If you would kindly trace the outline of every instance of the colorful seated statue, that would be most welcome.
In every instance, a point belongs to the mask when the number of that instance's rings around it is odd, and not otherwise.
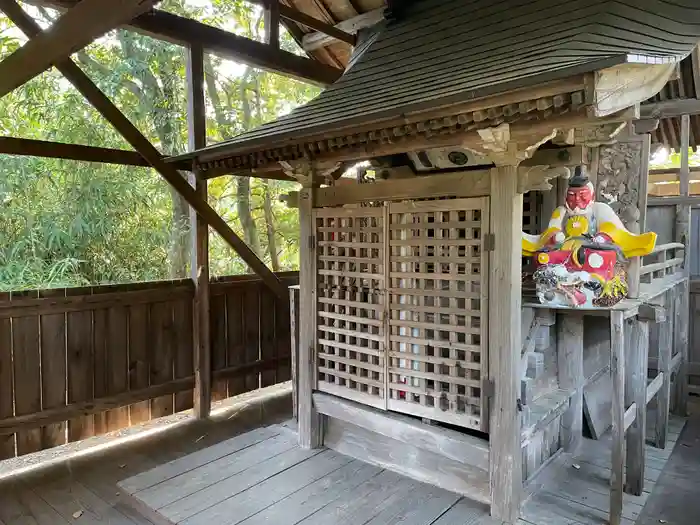
[[[655,248],[656,234],[651,232],[638,235],[629,232],[609,205],[595,201],[595,191],[585,172],[585,167],[576,167],[574,176],[569,180],[565,206],[558,207],[553,213],[546,230],[540,236],[522,233],[522,255],[534,257],[536,269],[533,275],[539,300],[544,304],[567,307],[611,307],[627,295],[627,268],[629,258],[647,255]]]

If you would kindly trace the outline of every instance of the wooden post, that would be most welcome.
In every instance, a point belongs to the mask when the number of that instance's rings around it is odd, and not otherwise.
[[[612,453],[611,476],[610,505],[610,525],[620,525],[622,516],[625,458],[625,435],[624,422],[625,408],[624,399],[625,377],[625,328],[623,311],[613,310],[610,314],[611,336],[611,357],[612,393]]]
[[[315,369],[316,325],[316,247],[314,226],[312,222],[313,200],[314,188],[310,185],[314,177],[310,177],[309,184],[300,192],[299,199],[300,243],[300,279],[298,367],[298,390],[297,394],[299,446],[307,449],[319,447],[322,443],[320,424],[320,418],[313,405],[312,395],[314,386]]]
[[[197,418],[202,419],[209,417],[211,406],[211,367],[209,277],[209,258],[208,225],[197,213],[194,208],[190,208],[191,238],[192,247],[191,254],[191,278],[195,287],[193,306],[193,336],[195,387],[194,392],[194,413]],[[200,46],[191,46],[188,51],[187,62],[188,112],[188,139],[190,151],[206,147],[206,120],[204,94],[204,49]],[[207,200],[207,181],[200,178],[194,171],[190,176],[190,184],[195,188],[197,195],[205,201]]]
[[[495,387],[491,408],[490,460],[491,512],[493,517],[509,524],[517,523],[522,495],[521,420],[518,404],[520,394],[521,298],[521,231],[523,200],[522,195],[518,193],[517,166],[503,166],[491,170],[491,230],[494,234],[494,248],[491,254],[489,280],[489,373]]]
[[[667,321],[659,324],[658,347],[658,371],[663,373],[663,383],[657,397],[655,435],[655,447],[664,449],[666,446],[668,427],[670,397],[671,375],[670,370],[671,366],[673,341],[673,320],[675,316],[673,296],[672,290],[664,294],[664,300],[669,316]]]
[[[299,355],[298,351],[299,335],[299,300],[300,288],[297,284],[289,287],[290,295],[290,310],[291,364],[292,390],[293,417],[298,420],[298,371],[299,367],[298,363]]]
[[[674,392],[675,401],[674,406],[674,414],[683,417],[687,417],[688,391],[688,364],[689,342],[689,317],[690,313],[689,294],[689,281],[686,280],[675,288],[678,295],[677,306],[675,318],[675,328],[674,341],[675,353],[681,355],[681,361],[676,376]]]
[[[264,22],[267,41],[266,43],[275,49],[279,49],[280,44],[279,39],[280,11],[280,5],[279,0],[266,0],[265,9],[265,15]]]
[[[561,389],[573,391],[569,407],[561,417],[561,445],[565,452],[574,453],[582,441],[584,372],[583,365],[583,316],[576,313],[557,314],[557,347],[559,382]]]
[[[646,425],[646,405],[648,356],[649,338],[649,322],[634,319],[630,326],[630,333],[626,340],[627,344],[625,350],[627,375],[624,390],[625,406],[631,406],[634,402],[637,408],[635,421],[628,430],[627,439],[626,466],[626,481],[625,488],[628,493],[638,496],[642,496],[644,484]]]

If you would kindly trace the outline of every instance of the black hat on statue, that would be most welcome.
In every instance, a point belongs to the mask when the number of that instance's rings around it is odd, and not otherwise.
[[[585,166],[576,166],[573,177],[570,178],[568,186],[571,188],[580,188],[585,186],[589,183],[589,179],[587,175]]]

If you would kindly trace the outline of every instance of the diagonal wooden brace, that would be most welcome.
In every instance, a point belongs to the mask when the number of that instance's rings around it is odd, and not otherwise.
[[[286,305],[289,292],[276,276],[229,226],[207,202],[199,196],[177,169],[163,161],[160,153],[138,130],[72,60],[68,59],[56,65],[58,69],[95,108],[126,140],[188,203],[238,254],[245,262]],[[3,11],[25,34],[31,38],[41,33],[41,29],[34,20],[25,13],[15,0],[0,0]]]

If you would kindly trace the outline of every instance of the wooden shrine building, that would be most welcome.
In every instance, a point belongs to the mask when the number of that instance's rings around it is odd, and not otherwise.
[[[657,443],[664,446],[672,370],[678,370],[687,348],[687,263],[684,254],[689,207],[679,207],[680,242],[662,245],[630,270],[630,297],[612,308],[587,311],[543,308],[522,285],[521,230],[538,229],[560,200],[573,166],[587,165],[598,190],[598,199],[611,203],[631,232],[644,232],[650,136],[640,116],[640,103],[658,94],[700,38],[700,11],[688,2],[555,2],[424,0],[396,9],[388,19],[361,33],[346,73],[315,99],[286,116],[236,138],[176,159],[191,160],[205,179],[226,173],[270,173],[280,169],[304,185],[298,197],[303,248],[298,303],[298,364],[296,370],[299,440],[302,447],[328,447],[490,504],[492,516],[514,524],[529,483],[561,452],[574,452],[581,440],[586,386],[605,374],[612,374],[611,399],[589,400],[586,413],[611,408],[613,429],[611,523],[620,524],[623,489],[642,494],[646,403],[658,395]],[[675,314],[676,324],[659,324],[659,377],[647,388],[646,373],[649,326]],[[364,184],[342,184],[335,179],[349,164],[370,160],[377,178]],[[588,355],[602,343],[610,348],[609,358]],[[583,374],[591,359],[600,361],[597,370]],[[678,410],[682,410],[683,377],[679,378]]]

